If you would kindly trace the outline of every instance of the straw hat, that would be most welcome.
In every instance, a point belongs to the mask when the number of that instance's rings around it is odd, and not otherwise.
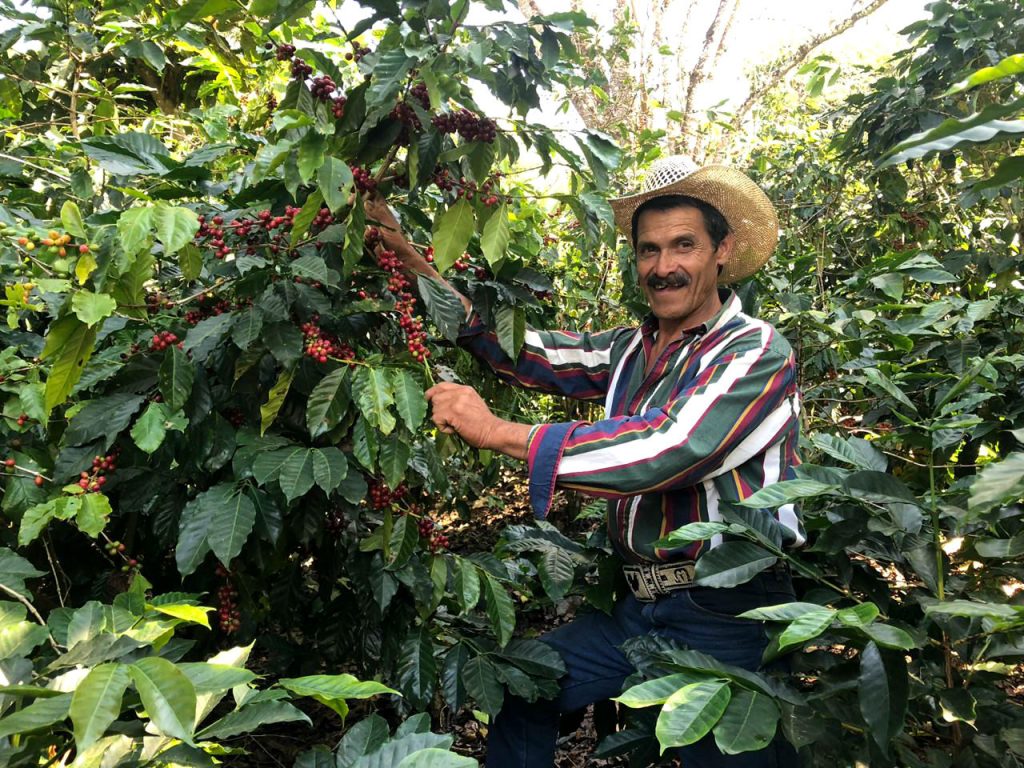
[[[632,238],[632,221],[635,211],[649,199],[670,195],[686,195],[709,203],[724,216],[736,241],[735,247],[719,278],[719,283],[732,283],[752,275],[771,257],[778,240],[778,221],[774,206],[759,186],[741,171],[729,167],[714,165],[698,168],[692,160],[683,156],[670,156],[654,161],[645,179],[642,191],[637,194],[610,200],[618,228],[627,238]]]

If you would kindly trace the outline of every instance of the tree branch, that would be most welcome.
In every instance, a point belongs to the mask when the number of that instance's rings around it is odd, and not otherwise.
[[[733,130],[738,130],[746,116],[757,102],[780,83],[787,74],[803,62],[814,49],[840,35],[858,22],[883,6],[889,0],[873,0],[868,4],[828,30],[812,37],[806,41],[785,58],[778,62],[775,69],[770,72],[763,83],[752,89],[747,98],[736,111],[732,121]]]
[[[47,629],[47,638],[51,646],[55,652],[60,653],[60,648],[49,632],[48,626],[45,621],[32,604],[18,592],[8,587],[4,584],[0,582],[0,590],[22,603],[30,612],[40,625]]]

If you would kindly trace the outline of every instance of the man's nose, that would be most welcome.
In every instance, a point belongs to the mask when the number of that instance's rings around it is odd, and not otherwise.
[[[677,261],[670,250],[665,249],[658,254],[655,260],[653,270],[655,275],[659,277],[665,277],[677,271],[679,267]]]

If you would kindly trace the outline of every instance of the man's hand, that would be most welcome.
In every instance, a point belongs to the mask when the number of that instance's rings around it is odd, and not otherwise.
[[[531,426],[507,421],[494,415],[480,396],[472,387],[445,382],[433,387],[426,392],[426,397],[432,408],[432,419],[440,431],[449,434],[456,434],[473,447],[495,450],[518,459],[525,459],[527,454],[527,443]]]
[[[376,222],[385,248],[394,251],[408,271],[429,276],[435,278],[439,277],[436,270],[407,240],[395,215],[384,199],[374,191],[364,197],[364,209],[368,220]]]

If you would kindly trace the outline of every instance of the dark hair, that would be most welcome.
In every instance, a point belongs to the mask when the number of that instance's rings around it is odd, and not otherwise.
[[[653,198],[640,205],[634,213],[632,219],[632,243],[635,251],[637,244],[637,226],[641,213],[648,211],[663,211],[685,207],[695,208],[701,212],[705,227],[712,242],[713,249],[717,250],[718,246],[731,231],[725,218],[716,208],[702,200],[684,195],[666,195]]]

